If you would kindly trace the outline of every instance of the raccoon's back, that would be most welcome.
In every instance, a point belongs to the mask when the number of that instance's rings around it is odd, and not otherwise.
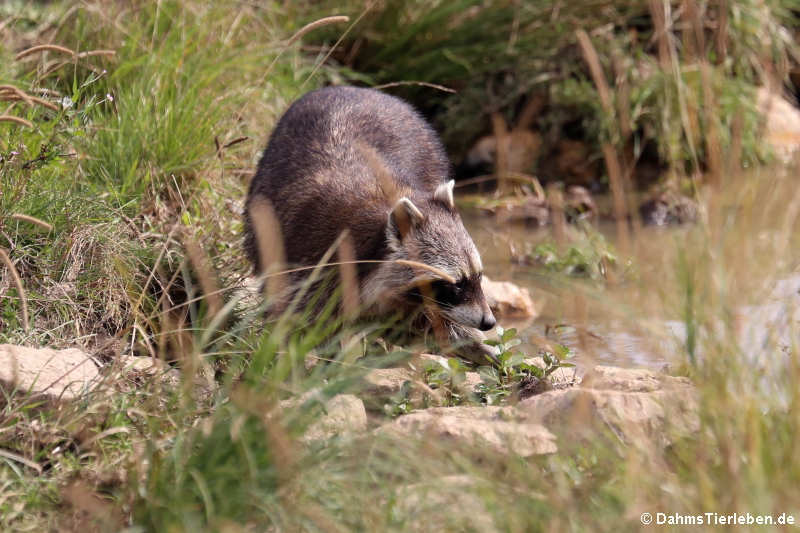
[[[398,181],[403,185],[416,189],[433,189],[446,178],[449,172],[449,163],[436,133],[413,108],[401,100],[375,90],[351,87],[331,87],[310,92],[292,104],[277,124],[259,164],[258,171],[253,183],[254,192],[270,194],[303,181],[315,181],[314,176],[331,171],[352,173],[355,181],[363,180],[370,176],[355,172],[362,162],[356,150],[359,142],[371,146],[380,154]]]
[[[387,168],[389,177],[397,188],[410,196],[428,195],[449,176],[449,163],[437,135],[419,114],[403,101],[374,90],[349,87],[332,87],[308,93],[291,106],[279,121],[262,156],[248,194],[248,206],[257,197],[266,197],[275,208],[284,238],[288,261],[293,264],[311,264],[316,263],[344,229],[349,229],[359,259],[381,258],[385,250],[384,231],[388,211],[397,199],[388,194],[376,175],[375,166],[364,154],[364,146],[373,151]],[[246,217],[247,247],[251,257],[258,265],[249,218]]]

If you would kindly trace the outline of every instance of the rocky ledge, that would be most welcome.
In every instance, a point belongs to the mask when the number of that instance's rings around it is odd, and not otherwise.
[[[602,432],[627,444],[667,446],[677,437],[689,435],[699,429],[696,390],[688,379],[650,370],[595,366],[572,385],[541,393],[513,404],[501,407],[483,406],[462,406],[422,408],[384,423],[374,430],[376,435],[398,434],[449,440],[464,448],[485,447],[497,452],[526,456],[557,452],[559,441],[590,438]],[[400,394],[408,394],[413,407],[423,407],[421,397],[432,391],[423,384],[422,377],[409,368],[376,369],[366,374],[360,397],[375,411],[380,402],[395,399]],[[479,375],[468,372],[462,387],[476,387],[480,382]],[[429,395],[426,400],[435,404],[438,399]],[[434,361],[437,356],[423,356]]]
[[[432,438],[440,442],[451,442],[464,450],[474,449],[526,457],[557,452],[561,442],[593,438],[602,432],[626,444],[667,446],[677,437],[689,435],[699,429],[696,391],[689,380],[650,370],[597,366],[576,379],[572,376],[555,376],[567,385],[503,406],[460,405],[448,406],[443,394],[426,383],[424,369],[426,365],[447,365],[447,358],[423,354],[402,367],[373,370],[365,374],[357,394],[341,395],[325,400],[325,415],[308,429],[304,442],[365,435],[371,431],[375,437]],[[0,386],[6,393],[27,394],[58,400],[72,400],[98,386],[102,377],[93,361],[86,353],[76,349],[59,350],[0,345]],[[462,381],[454,385],[454,391],[466,397],[482,384],[478,373],[467,372]],[[150,373],[159,363],[144,357],[137,357],[133,364],[125,365],[125,371]],[[399,396],[405,396],[407,413],[394,418],[385,416],[387,403],[396,401]],[[298,400],[290,400],[281,406],[288,408]]]

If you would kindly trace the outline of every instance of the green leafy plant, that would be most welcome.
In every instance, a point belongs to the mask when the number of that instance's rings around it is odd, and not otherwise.
[[[425,381],[432,389],[442,391],[443,395],[442,399],[446,405],[451,406],[467,403],[471,400],[470,395],[463,389],[467,379],[466,374],[468,368],[464,362],[459,359],[452,357],[435,361],[426,362],[424,369],[425,371]]]
[[[499,326],[496,330],[498,338],[484,341],[488,345],[496,347],[499,351],[498,364],[493,366],[485,366],[478,368],[483,382],[477,388],[480,398],[490,405],[495,405],[507,399],[522,387],[530,388],[530,384],[537,384],[541,390],[550,389],[550,377],[557,369],[574,367],[575,364],[564,361],[573,356],[571,350],[565,346],[556,344],[553,352],[543,351],[539,354],[542,358],[543,366],[539,366],[525,354],[514,349],[521,344],[522,340],[517,337],[517,332],[516,328],[504,329]]]
[[[632,272],[631,265],[620,263],[615,250],[602,233],[588,224],[579,224],[575,230],[570,232],[570,242],[568,246],[560,246],[550,241],[529,245],[525,251],[517,257],[517,261],[527,265],[538,265],[550,272],[561,274],[572,277],[585,278],[597,281],[607,280],[610,273],[617,278],[629,276]]]

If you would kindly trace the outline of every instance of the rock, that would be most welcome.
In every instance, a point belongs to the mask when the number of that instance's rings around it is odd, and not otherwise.
[[[515,408],[532,423],[541,423],[559,434],[589,438],[595,437],[598,429],[608,429],[624,442],[665,446],[671,443],[673,435],[685,435],[699,430],[696,393],[687,379],[659,375],[647,370],[633,370],[608,367],[596,367],[589,377],[585,377],[581,387],[550,391],[521,401]]]
[[[475,372],[465,372],[465,380],[461,387],[463,391],[468,392],[474,392],[475,388],[482,383],[482,379],[479,373]]]
[[[448,363],[449,357],[433,354],[423,353],[418,356],[419,360],[424,363],[429,362],[438,364],[445,367],[449,367]]]
[[[117,357],[114,361],[111,372],[112,376],[122,377],[133,380],[141,385],[142,380],[160,379],[162,383],[177,387],[181,381],[181,373],[179,369],[173,367],[159,359],[148,356],[123,355]],[[205,395],[210,393],[208,377],[202,373],[196,377],[199,394]]]
[[[597,206],[589,190],[584,187],[577,185],[573,185],[568,187],[564,196],[564,207],[568,220],[574,221],[593,217],[597,215]]]
[[[46,348],[39,349],[21,346],[2,344],[0,348],[0,385],[7,393],[15,389],[19,393],[42,394],[54,399],[67,400],[75,399],[92,388],[99,380],[99,372],[89,355],[78,349],[57,350]]]
[[[326,413],[313,423],[309,427],[303,437],[306,442],[312,441],[325,440],[335,436],[350,436],[367,431],[367,417],[364,405],[360,399],[352,395],[344,394],[335,396],[326,403],[325,408]]]
[[[592,371],[584,376],[581,386],[598,390],[613,390],[627,392],[651,392],[678,387],[691,387],[691,381],[684,377],[675,377],[646,369],[634,369],[605,366],[596,366]]]
[[[429,409],[401,416],[376,430],[378,434],[386,435],[407,436],[414,438],[429,438],[436,442],[450,442],[460,450],[467,450],[471,447],[487,448],[496,453],[518,455],[524,457],[543,454],[555,453],[557,449],[554,435],[538,423],[520,422],[509,419],[508,414],[514,412],[508,408],[496,407],[444,407]]]
[[[491,514],[482,499],[476,492],[481,489],[478,480],[467,475],[449,475],[401,487],[396,491],[392,513],[402,524],[402,529],[409,531],[472,531],[491,532],[498,531]]]
[[[171,370],[169,365],[158,359],[147,356],[143,356],[123,355],[118,358],[119,363],[124,371],[133,372],[149,375],[154,375]]]
[[[528,290],[520,287],[510,282],[499,282],[493,281],[484,275],[482,281],[482,288],[488,303],[497,318],[528,318],[536,316],[536,311]]]
[[[764,137],[779,158],[786,163],[790,162],[800,147],[800,110],[782,96],[762,86],[757,92],[757,106],[764,119]]]
[[[410,369],[399,367],[395,368],[373,369],[363,376],[363,381],[364,387],[362,391],[364,395],[385,400],[401,392],[408,381],[413,383],[416,379],[415,375]]]
[[[675,225],[695,222],[697,220],[699,209],[696,201],[683,195],[669,191],[664,191],[643,202],[639,207],[639,214],[644,224],[659,226]]]
[[[333,437],[350,437],[367,430],[367,416],[364,404],[357,396],[346,394],[331,397],[325,404],[323,413],[308,426],[301,440],[306,443],[328,440]],[[308,400],[316,392],[312,392],[301,397],[281,402],[281,409],[296,407]]]
[[[421,382],[413,371],[407,368],[399,367],[395,368],[376,369],[370,370],[362,379],[362,387],[359,393],[368,410],[375,412],[384,412],[384,406],[405,396],[409,397],[415,407],[421,406],[422,398],[420,387]]]

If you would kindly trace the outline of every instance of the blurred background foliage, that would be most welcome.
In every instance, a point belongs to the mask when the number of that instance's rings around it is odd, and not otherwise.
[[[755,108],[755,89],[763,85],[795,91],[788,78],[798,73],[796,38],[800,5],[797,0],[685,1],[588,0],[583,2],[498,0],[411,1],[389,0],[374,2],[297,2],[292,5],[300,20],[342,12],[357,21],[344,36],[336,28],[318,31],[305,40],[306,51],[330,50],[342,76],[349,81],[377,85],[409,81],[441,85],[455,90],[451,93],[416,84],[396,86],[390,90],[412,101],[436,122],[455,161],[463,162],[471,146],[482,136],[492,133],[491,113],[500,112],[508,125],[517,125],[528,103],[526,124],[541,140],[530,168],[523,169],[545,181],[563,181],[595,186],[603,171],[598,168],[583,173],[566,159],[601,161],[600,144],[607,140],[639,163],[633,176],[642,187],[654,182],[669,167],[682,174],[704,171],[707,166],[704,138],[711,119],[722,133],[722,149],[730,147],[732,130],[741,131],[741,161],[746,166],[768,160],[770,154],[758,140],[759,118]],[[612,92],[613,112],[605,111],[577,42],[576,30],[588,32]],[[704,98],[699,62],[710,64],[712,89],[716,107],[713,117],[702,116]]]

